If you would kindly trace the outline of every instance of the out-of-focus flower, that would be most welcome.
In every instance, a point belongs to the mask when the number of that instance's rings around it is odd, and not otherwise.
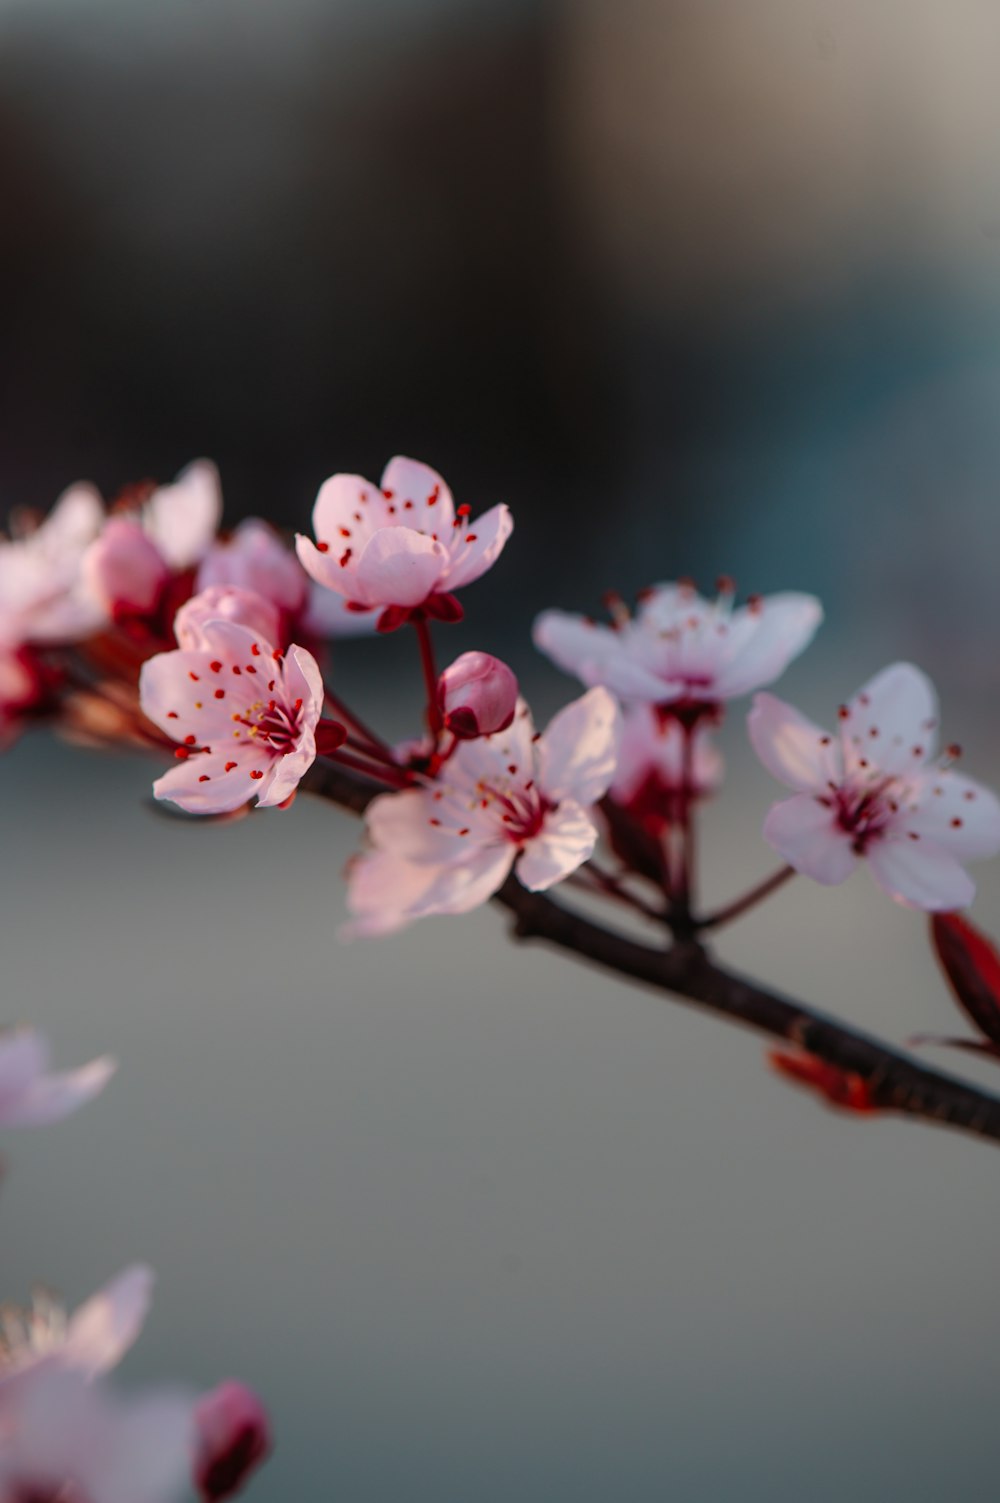
[[[218,619],[200,625],[202,646],[157,655],[143,664],[140,679],[140,698],[144,714],[179,744],[175,754],[180,764],[154,783],[154,795],[195,813],[219,813],[234,810],[256,795],[259,805],[275,806],[288,800],[316,756],[316,729],[323,706],[324,690],[319,668],[309,652],[293,644],[286,654],[244,626]]]
[[[652,705],[639,704],[625,708],[617,769],[609,792],[615,801],[632,812],[644,825],[661,827],[672,822],[678,815],[682,801],[705,798],[717,790],[723,778],[723,760],[713,741],[711,727],[701,724],[689,729],[672,717],[660,714]],[[690,752],[686,751],[686,738],[691,735]]]
[[[171,484],[156,488],[142,507],[140,519],[147,534],[170,569],[179,572],[197,565],[205,556],[214,540],[222,519],[222,494],[217,468],[210,460],[199,459],[186,466]]]
[[[644,592],[634,619],[620,605],[613,625],[603,625],[557,610],[545,611],[534,624],[534,644],[564,670],[589,685],[605,684],[627,702],[709,708],[773,682],[810,642],[823,616],[819,602],[810,595],[787,593],[753,599],[744,607],[734,609],[732,586],[725,581],[716,601],[706,601],[687,583],[657,585]]]
[[[0,1127],[34,1126],[61,1120],[98,1094],[104,1087],[116,1068],[116,1062],[108,1057],[99,1058],[76,1070],[62,1073],[49,1073],[49,1044],[40,1034],[30,1029],[11,1029],[0,1033]]]
[[[204,646],[204,629],[209,622],[222,621],[242,626],[269,643],[278,643],[281,622],[280,611],[274,603],[247,589],[229,585],[213,585],[201,591],[181,606],[175,617],[173,630],[179,647],[184,650],[196,650]]]
[[[195,1409],[196,1443],[194,1479],[204,1503],[220,1503],[236,1495],[255,1470],[266,1460],[271,1451],[270,1422],[260,1398],[244,1384],[231,1380],[223,1383],[200,1399]]]
[[[486,653],[472,651],[460,655],[440,676],[438,684],[438,704],[444,727],[459,739],[472,739],[506,730],[513,720],[518,701],[518,683],[513,671],[502,661]]]
[[[482,903],[500,887],[516,861],[519,880],[532,891],[551,887],[588,859],[598,838],[590,807],[605,793],[614,773],[621,714],[612,694],[597,688],[563,709],[538,738],[528,709],[522,702],[510,728],[493,736],[461,743],[428,787],[377,797],[365,816],[372,849],[355,860],[349,872],[348,906],[356,921],[348,932],[372,935],[391,932],[426,914],[466,912]]]
[[[192,1400],[182,1394],[163,1392],[125,1400],[117,1397],[101,1382],[90,1382],[82,1374],[54,1368],[38,1374],[31,1382],[0,1389],[0,1498],[5,1503],[176,1503],[185,1495],[195,1440]]]
[[[446,620],[458,620],[463,612],[451,592],[476,580],[495,563],[513,527],[507,506],[499,504],[471,523],[467,505],[455,509],[449,488],[435,471],[413,460],[397,457],[388,464],[378,488],[357,475],[336,474],[321,486],[313,514],[316,542],[299,534],[296,545],[302,564],[314,579],[345,599],[353,611],[380,611],[379,625],[384,631],[400,625],[417,609]]]
[[[114,1368],[138,1337],[149,1309],[154,1277],[151,1269],[139,1264],[127,1268],[68,1317],[63,1307],[45,1293],[36,1293],[32,1306],[22,1311],[7,1305],[0,1312],[0,1396],[13,1384],[35,1379],[41,1369],[59,1368],[90,1378]]]
[[[142,615],[154,611],[170,575],[170,571],[158,547],[137,519],[129,516],[113,516],[107,521],[99,537],[88,550],[83,561],[83,576],[86,586],[107,616],[113,619],[123,615]]]
[[[297,619],[306,605],[309,581],[297,558],[268,524],[257,518],[250,518],[239,524],[229,538],[215,540],[202,561],[197,574],[197,587],[199,591],[218,586],[233,586],[253,593],[272,604],[287,622]]]
[[[0,642],[7,650],[30,644],[72,642],[88,635],[102,625],[103,611],[84,586],[81,567],[85,552],[100,531],[104,515],[101,499],[92,487],[80,483],[64,492],[47,518],[34,528],[12,539],[0,539]]]
[[[757,695],[748,723],[751,740],[762,762],[779,781],[796,790],[796,797],[774,804],[764,824],[764,837],[792,867],[827,885],[846,880],[862,856],[867,859],[876,881],[896,902],[926,910],[951,910],[971,903],[975,888],[962,863],[995,855],[1000,848],[1000,804],[990,790],[950,769],[957,747],[940,762],[933,761],[939,713],[932,684],[918,668],[898,662],[872,678],[839,713],[839,734],[828,733],[770,694]]]

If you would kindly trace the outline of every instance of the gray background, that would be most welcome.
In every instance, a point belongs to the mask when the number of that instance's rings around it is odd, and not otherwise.
[[[747,589],[816,588],[829,625],[780,687],[817,719],[893,657],[916,657],[943,687],[946,734],[967,744],[969,772],[998,782],[998,91],[1000,18],[988,5],[596,4],[362,4],[7,0],[0,4],[0,185],[3,195],[2,499],[44,505],[78,474],[115,488],[209,452],[221,462],[230,521],[255,509],[302,526],[318,481],[336,467],[374,472],[394,449],[435,462],[474,508],[508,499],[518,527],[501,565],[466,597],[471,619],[448,640],[509,655],[544,713],[573,690],[530,658],[527,626],[540,604],[591,608],[605,585],[727,570]],[[499,914],[435,921],[381,944],[338,945],[343,865],[359,834],[345,815],[310,802],[221,829],[165,822],[146,808],[152,765],[72,750],[38,734],[9,753],[3,810],[4,1013],[50,1031],[61,1064],[113,1050],[123,1068],[104,1098],[65,1126],[9,1137],[0,1203],[3,1294],[22,1298],[37,1277],[79,1299],[136,1256],[159,1269],[157,1303],[128,1378],[244,1376],[273,1406],[280,1450],[250,1495],[256,1499],[627,1500],[963,1499],[995,1486],[997,1154],[915,1123],[840,1119],[770,1075],[759,1040],[506,939]],[[895,909],[862,874],[832,893],[800,881],[724,937],[726,959],[891,1038],[961,1026],[929,959],[922,918]],[[731,784],[706,817],[707,897],[722,901],[771,868],[758,826],[775,788],[745,752],[739,708],[726,732]],[[418,705],[408,642],[346,647],[335,659],[340,682],[390,735],[410,730]],[[984,869],[977,917],[1000,929],[1000,877]]]

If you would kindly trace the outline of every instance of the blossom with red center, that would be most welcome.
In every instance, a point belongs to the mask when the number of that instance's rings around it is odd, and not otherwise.
[[[898,662],[875,676],[840,711],[838,734],[827,733],[773,695],[758,694],[748,720],[751,741],[760,759],[774,776],[797,794],[773,806],[764,824],[764,836],[790,866],[826,885],[845,881],[862,857],[867,860],[877,883],[898,903],[926,910],[950,910],[970,904],[976,890],[962,863],[1000,852],[1000,803],[989,789],[951,770],[957,747],[935,762],[938,712],[934,688],[919,668]]]
[[[367,810],[366,823],[372,849],[355,860],[349,871],[348,905],[356,921],[348,932],[371,935],[391,932],[426,914],[466,912],[482,903],[501,886],[516,861],[518,879],[530,890],[545,890],[564,878],[590,857],[599,835],[590,809],[606,791],[615,770],[621,713],[612,695],[599,687],[570,704],[537,737],[528,707],[522,702],[509,729],[489,737],[463,742],[427,786],[377,797]]]
[[[500,504],[473,521],[468,506],[455,507],[450,490],[435,470],[413,460],[397,457],[390,461],[378,487],[356,475],[336,474],[321,487],[313,512],[315,542],[299,534],[296,547],[303,566],[314,579],[343,598],[355,612],[380,611],[380,629],[393,629],[418,609],[450,621],[461,618],[461,608],[451,593],[477,579],[495,563],[514,526],[508,507]]]
[[[0,1126],[33,1126],[59,1121],[99,1094],[116,1069],[116,1062],[108,1057],[99,1058],[71,1072],[50,1073],[48,1044],[42,1036],[30,1029],[11,1029],[0,1033]]]
[[[663,705],[711,707],[774,681],[811,640],[823,616],[819,602],[812,596],[790,592],[755,599],[735,610],[731,584],[724,580],[716,601],[706,601],[687,583],[656,585],[644,593],[634,618],[616,600],[612,626],[556,610],[545,611],[535,622],[534,644],[561,668],[589,685],[605,684],[625,701]]]
[[[154,783],[154,795],[195,813],[231,812],[256,796],[260,806],[280,805],[289,799],[316,756],[316,731],[323,705],[324,690],[319,668],[310,653],[293,644],[285,654],[247,626],[220,619],[201,625],[201,646],[160,654],[144,662],[140,677],[140,697],[143,713],[177,743],[178,765]]]
[[[705,798],[717,790],[723,778],[723,760],[713,741],[711,727],[700,723],[689,731],[674,718],[660,714],[653,705],[637,704],[625,709],[618,764],[610,792],[616,802],[653,820],[670,822],[680,800]],[[689,734],[693,740],[689,750],[685,744]]]
[[[0,1391],[0,1498],[5,1503],[180,1503],[185,1496],[194,1442],[193,1403],[186,1395],[162,1391],[125,1399],[111,1392],[103,1382],[92,1382],[79,1373],[55,1369],[40,1374],[35,1381]]]
[[[65,491],[49,515],[39,525],[10,539],[0,539],[0,644],[10,651],[24,644],[44,644],[75,641],[89,635],[102,624],[104,613],[85,586],[81,567],[85,553],[99,533],[105,515],[100,498],[90,485],[78,484]]]
[[[269,1456],[271,1449],[270,1422],[260,1398],[244,1384],[229,1379],[202,1397],[196,1406],[195,1417],[197,1436],[195,1463],[195,1482],[204,1503],[221,1503],[237,1494],[251,1475]]]

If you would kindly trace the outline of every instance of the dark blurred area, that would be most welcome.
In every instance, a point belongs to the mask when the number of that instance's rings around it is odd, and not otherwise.
[[[629,589],[658,576],[736,574],[746,590],[812,586],[899,652],[903,611],[931,668],[1000,625],[990,586],[996,524],[1000,190],[996,168],[1000,13],[978,2],[889,4],[642,0],[327,0],[160,0],[3,0],[0,4],[0,193],[4,202],[1,502],[47,504],[71,478],[91,476],[109,493],[138,476],[168,477],[196,453],[219,461],[231,520],[256,511],[302,527],[321,479],[337,468],[376,474],[392,451],[431,461],[475,507],[509,500],[519,528],[506,565],[476,591],[485,631],[507,607],[513,579],[524,614],[549,601],[586,608],[612,582]],[[969,680],[989,665],[976,653]]]

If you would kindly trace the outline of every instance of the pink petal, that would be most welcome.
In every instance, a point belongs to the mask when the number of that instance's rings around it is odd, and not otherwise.
[[[410,526],[445,536],[454,519],[454,504],[451,491],[440,475],[430,467],[420,462],[399,455],[390,460],[383,473],[381,482],[383,493],[390,492],[390,496],[384,499],[396,507],[395,516]]]
[[[63,492],[37,532],[45,537],[45,547],[61,554],[79,552],[99,533],[104,517],[104,510],[100,495],[92,485],[82,482],[73,485]]]
[[[267,790],[273,769],[273,759],[266,753],[257,752],[252,746],[234,743],[231,751],[194,756],[177,764],[153,783],[153,794],[158,800],[169,801],[191,813],[210,814],[232,812]],[[255,770],[265,775],[256,779],[251,776]],[[228,762],[234,762],[236,766],[227,768]]]
[[[248,518],[239,524],[229,540],[216,540],[201,563],[197,578],[197,589],[202,592],[211,586],[234,586],[258,595],[282,611],[292,614],[300,612],[305,602],[309,582],[297,558],[268,524],[257,518]]]
[[[344,527],[353,538],[356,528],[363,529],[365,538],[388,520],[384,499],[376,486],[359,475],[340,473],[329,478],[321,485],[313,510],[313,529],[316,541],[328,543],[332,554],[339,553]]]
[[[866,852],[873,875],[879,886],[898,902],[906,906],[928,911],[948,911],[969,906],[975,894],[975,884],[964,869],[954,857],[929,841],[887,838],[872,843]]]
[[[197,651],[174,651],[156,655],[144,663],[140,672],[140,700],[143,713],[173,739],[181,743],[190,734],[198,746],[230,741],[232,733],[232,703],[228,697],[216,698],[216,689],[221,687],[225,697],[228,686],[221,673],[212,672],[212,661],[221,661],[228,671],[230,656],[227,650],[213,651],[219,621],[205,623],[202,632],[206,647]]]
[[[381,606],[415,606],[421,604],[443,579],[448,565],[448,554],[441,544],[407,527],[400,526],[383,529],[375,533],[365,546],[357,563],[356,576],[359,589],[358,601]]]
[[[454,561],[448,572],[447,585],[449,590],[458,589],[476,580],[491,568],[502,551],[513,529],[513,519],[508,506],[501,504],[488,511],[459,533],[451,548]]]
[[[154,1277],[152,1270],[142,1265],[132,1265],[76,1310],[69,1324],[65,1342],[59,1350],[59,1364],[90,1376],[109,1370],[118,1363],[140,1334],[150,1307]]]
[[[376,631],[380,613],[377,609],[362,611],[350,610],[345,595],[332,593],[331,588],[320,585],[314,577],[310,582],[309,600],[303,622],[303,629],[312,636],[325,638],[330,637],[348,637],[370,635]],[[324,557],[316,552],[317,559]]]
[[[730,621],[725,654],[715,678],[715,691],[718,698],[736,697],[772,683],[811,641],[823,618],[822,608],[818,600],[808,595],[789,592],[767,596],[755,607],[744,607],[734,612]]]
[[[370,852],[351,864],[348,875],[348,908],[358,919],[346,929],[346,936],[387,934],[426,915],[467,912],[484,902],[503,884],[517,853],[514,844],[469,847],[467,860],[444,867],[412,863],[383,851]]]
[[[810,796],[800,793],[791,799],[775,804],[766,817],[763,829],[764,838],[792,867],[824,885],[835,885],[845,880],[855,868],[857,859],[848,836],[837,828],[832,811]]]
[[[784,701],[766,693],[757,693],[747,721],[750,740],[761,762],[777,780],[800,792],[825,792],[831,782],[839,784],[843,777],[839,742]]]
[[[232,585],[218,584],[204,588],[181,606],[174,619],[173,628],[179,647],[184,650],[197,650],[204,647],[204,628],[208,622],[220,620],[244,626],[269,644],[277,644],[280,633],[280,613],[275,605],[255,592]]]
[[[933,685],[923,672],[909,663],[896,663],[883,670],[862,687],[848,703],[848,714],[841,722],[841,736],[847,768],[852,771],[863,757],[884,771],[896,774],[916,771],[933,756],[937,739],[938,707]]]
[[[173,484],[159,488],[143,509],[144,525],[166,561],[175,570],[185,569],[199,562],[214,539],[222,519],[222,499],[218,472],[214,464],[207,460],[197,460],[181,471]]]
[[[615,698],[605,688],[594,688],[558,713],[549,724],[538,745],[539,786],[554,803],[568,797],[581,805],[591,805],[606,792],[614,774],[621,731],[621,713]]]
[[[271,1452],[270,1423],[260,1398],[244,1384],[229,1380],[199,1399],[195,1412],[197,1438],[195,1480],[204,1503],[221,1503],[237,1494]]]
[[[366,824],[370,839],[379,851],[389,852],[410,862],[440,866],[463,858],[467,841],[458,837],[452,819],[445,827],[440,821],[441,806],[430,791],[415,789],[381,795],[373,800],[366,813]]]
[[[0,1030],[0,1103],[12,1095],[20,1093],[31,1084],[33,1080],[47,1071],[51,1053],[47,1039],[34,1029],[18,1027]]]
[[[555,810],[547,814],[543,828],[539,835],[526,843],[516,867],[517,876],[522,885],[532,891],[545,890],[567,876],[589,858],[597,842],[598,832],[587,812],[571,800],[566,800]]]
[[[170,574],[157,546],[135,518],[122,516],[109,518],[100,536],[88,549],[81,562],[81,575],[86,587],[109,613],[119,609],[142,613],[153,610]]]
[[[0,1125],[17,1127],[43,1125],[61,1120],[97,1095],[105,1086],[116,1068],[116,1062],[108,1057],[103,1057],[73,1071],[48,1074],[49,1051],[46,1041],[32,1030],[24,1029],[0,1037]]]

